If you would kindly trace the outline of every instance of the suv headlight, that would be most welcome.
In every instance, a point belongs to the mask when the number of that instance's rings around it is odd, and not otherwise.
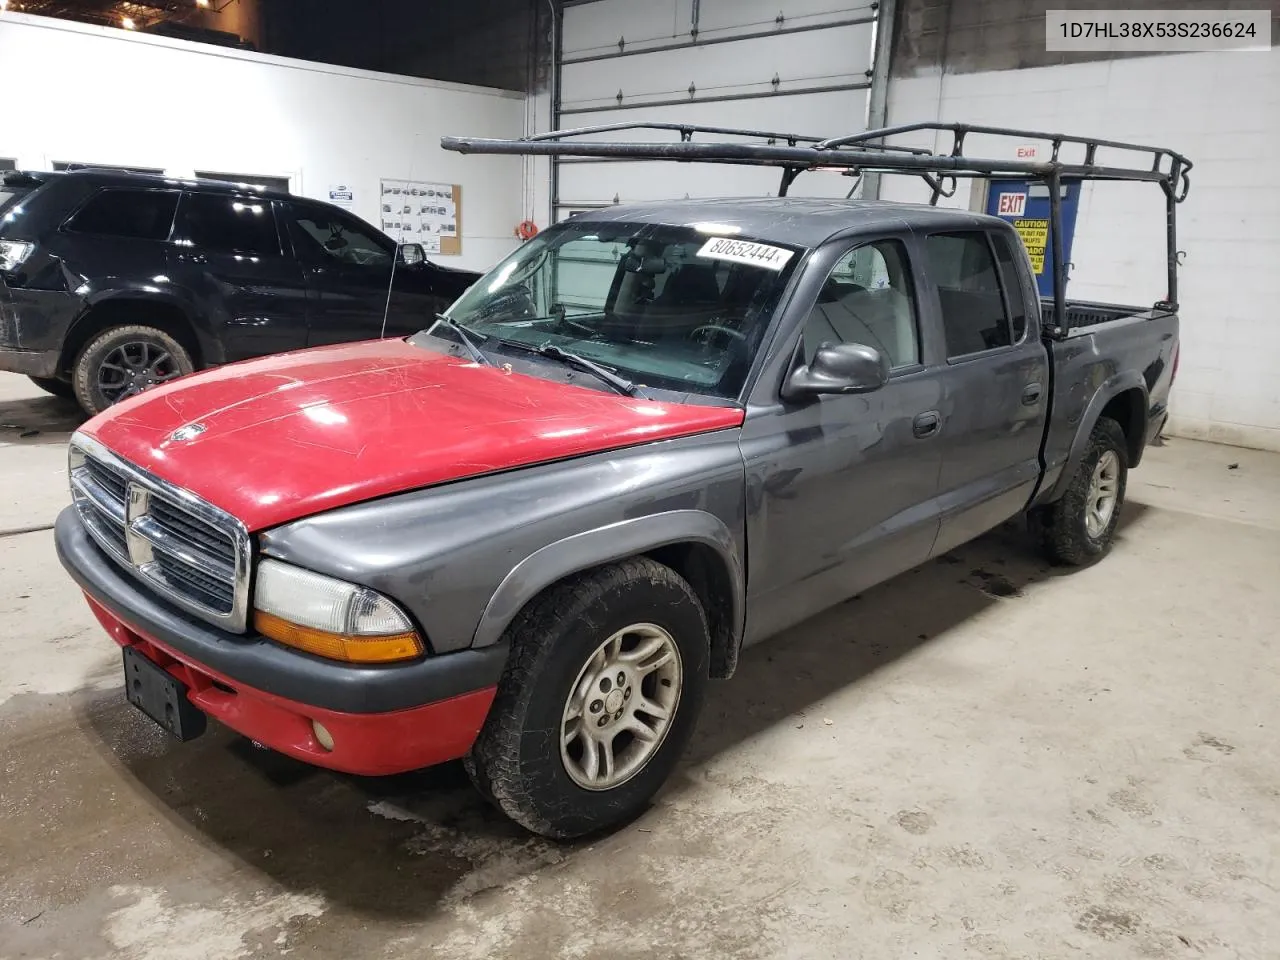
[[[35,245],[29,242],[10,240],[0,240],[0,271],[13,271],[28,258],[33,250]]]
[[[318,574],[277,560],[264,559],[259,562],[254,591],[254,626],[260,633],[280,643],[322,657],[354,663],[387,663],[421,656],[426,648],[408,616],[393,601],[370,589]]]

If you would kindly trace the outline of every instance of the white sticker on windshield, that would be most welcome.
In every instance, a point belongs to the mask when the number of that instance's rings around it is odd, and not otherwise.
[[[708,240],[698,252],[697,256],[707,258],[733,262],[756,266],[775,271],[782,271],[793,255],[792,251],[764,244],[721,237]]]

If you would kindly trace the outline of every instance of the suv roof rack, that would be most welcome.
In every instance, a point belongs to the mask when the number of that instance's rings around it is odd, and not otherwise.
[[[9,186],[36,187],[48,182],[51,178],[55,178],[62,175],[62,172],[19,170],[10,170],[0,173],[0,183]]]
[[[644,160],[717,163],[774,167],[782,169],[778,196],[785,196],[799,174],[816,170],[837,171],[856,178],[865,173],[914,175],[923,178],[931,190],[931,205],[955,192],[958,179],[991,178],[1037,179],[1050,186],[1050,229],[1057,329],[1065,333],[1065,278],[1061,252],[1061,186],[1064,181],[1105,181],[1150,182],[1159,185],[1166,196],[1168,292],[1158,307],[1177,310],[1177,276],[1176,205],[1186,199],[1192,163],[1183,155],[1167,148],[1087,137],[1012,128],[926,121],[871,130],[847,136],[825,139],[808,135],[674,123],[619,123],[562,130],[515,140],[451,137],[441,138],[442,149],[460,153],[541,155],[596,160]],[[965,139],[969,135],[1049,142],[1050,160],[1041,161],[972,156],[964,154]],[[884,143],[886,138],[919,132],[952,135],[947,152]],[[679,140],[619,141],[591,139],[603,134],[638,131],[679,133]],[[1083,147],[1083,159],[1072,163],[1061,158],[1063,145]],[[1099,149],[1132,154],[1115,163],[1099,163]],[[694,136],[730,138],[721,140],[698,139]]]

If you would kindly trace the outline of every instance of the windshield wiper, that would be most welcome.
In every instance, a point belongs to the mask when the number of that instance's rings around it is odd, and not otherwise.
[[[485,365],[494,366],[493,362],[484,355],[471,337],[479,335],[454,319],[443,314],[437,313],[434,319],[444,324],[456,333],[460,341],[472,358],[478,363]]]
[[[639,387],[634,383],[614,373],[603,366],[578,354],[566,351],[551,343],[545,343],[541,346],[532,348],[538,355],[549,358],[591,373],[620,393],[633,397],[638,395]]]
[[[530,352],[588,372],[620,393],[632,397],[640,395],[640,386],[614,373],[605,367],[578,354],[566,351],[549,342],[536,346],[495,336],[496,343]],[[456,332],[460,340],[475,360],[486,365],[495,365],[480,350],[472,338],[478,336],[487,342],[491,337],[472,330],[454,319],[443,314],[436,314],[436,319]]]

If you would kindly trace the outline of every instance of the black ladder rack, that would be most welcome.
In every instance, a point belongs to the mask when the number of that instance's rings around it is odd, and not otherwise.
[[[446,150],[463,153],[539,155],[587,159],[698,162],[777,167],[782,171],[778,195],[783,197],[800,173],[817,170],[836,171],[855,177],[869,172],[921,176],[931,189],[931,205],[954,192],[958,178],[1018,178],[1042,180],[1049,186],[1051,243],[1054,274],[1055,327],[1059,336],[1066,336],[1065,278],[1062,248],[1061,188],[1064,181],[1150,182],[1159,185],[1166,197],[1168,291],[1158,308],[1177,310],[1177,273],[1176,206],[1188,196],[1191,161],[1169,148],[1039,131],[956,123],[922,122],[877,129],[842,137],[823,139],[811,135],[672,123],[621,123],[562,130],[515,140],[444,137],[440,144]],[[1038,161],[971,156],[964,153],[965,138],[970,134],[1049,143],[1050,160]],[[945,152],[885,143],[886,138],[921,132],[950,135],[950,149]],[[627,141],[590,139],[602,135],[641,131],[677,133],[679,140]],[[1099,149],[1129,154],[1122,163],[1098,163]],[[1063,146],[1083,147],[1083,161],[1071,162],[1061,158]]]

